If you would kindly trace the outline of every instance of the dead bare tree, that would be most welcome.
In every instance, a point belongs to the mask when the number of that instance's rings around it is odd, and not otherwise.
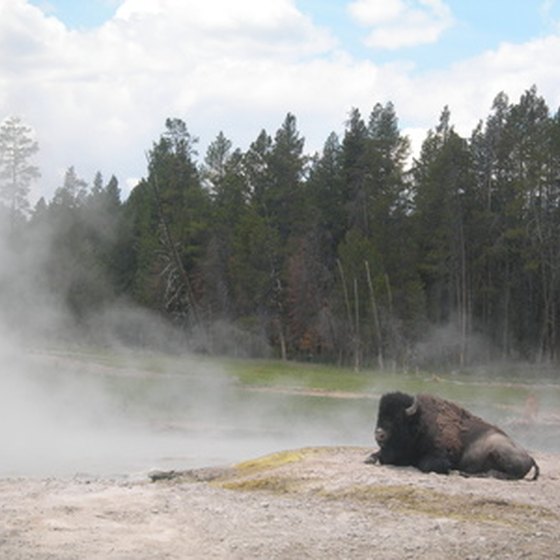
[[[375,328],[375,333],[378,351],[378,363],[380,368],[384,369],[383,343],[379,315],[373,287],[369,263],[366,259],[364,262],[366,272],[366,276],[370,298]]]
[[[194,295],[190,278],[184,266],[178,250],[179,244],[174,239],[168,219],[163,210],[160,188],[157,173],[154,172],[150,182],[154,195],[159,223],[160,232],[161,256],[164,261],[165,265],[160,274],[165,280],[164,304],[166,309],[172,308],[174,304],[183,297],[197,327],[201,325],[200,313]]]

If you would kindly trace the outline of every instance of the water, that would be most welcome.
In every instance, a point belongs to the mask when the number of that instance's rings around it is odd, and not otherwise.
[[[101,476],[119,476],[159,469],[183,469],[230,464],[281,450],[309,446],[336,445],[370,445],[375,408],[371,399],[357,402],[271,392],[257,392],[243,389],[229,376],[206,365],[180,362],[179,371],[146,371],[136,365],[116,366],[100,365],[94,360],[36,355],[4,369],[0,397],[5,419],[0,431],[3,458],[0,462],[0,476],[72,476],[78,474]]]
[[[0,426],[0,476],[127,476],[156,469],[171,470],[231,464],[277,451],[309,446],[342,445],[374,447],[372,433],[377,411],[377,397],[387,390],[418,390],[434,393],[454,400],[491,422],[501,427],[517,441],[532,451],[560,452],[560,439],[557,435],[560,424],[558,386],[514,386],[510,383],[488,387],[478,381],[472,385],[458,384],[456,379],[433,381],[394,375],[376,379],[369,393],[360,399],[330,398],[270,390],[255,391],[242,387],[216,364],[209,364],[194,357],[155,358],[138,354],[116,361],[93,356],[39,353],[13,356],[4,362],[0,378],[0,407],[3,412],[3,422]],[[537,395],[540,407],[536,423],[523,420],[524,400],[529,393]]]

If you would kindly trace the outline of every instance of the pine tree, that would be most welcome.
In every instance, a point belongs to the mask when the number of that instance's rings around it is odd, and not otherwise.
[[[205,158],[205,164],[203,168],[203,176],[205,180],[209,182],[211,190],[214,192],[218,189],[226,174],[228,162],[231,156],[232,143],[221,130],[217,137],[208,147]]]
[[[368,173],[367,162],[368,152],[367,129],[358,109],[353,109],[348,120],[342,144],[342,173],[344,189],[344,205],[347,215],[347,229],[357,228],[365,235],[369,235],[369,220],[367,182]]]
[[[208,192],[202,186],[200,176],[194,160],[197,139],[191,136],[185,123],[180,119],[166,119],[165,130],[148,155],[148,178],[142,181],[130,198],[127,213],[135,244],[135,261],[137,265],[137,273],[134,281],[136,295],[152,306],[165,311],[184,322],[191,324],[201,324],[197,280],[200,273],[199,266],[206,250],[210,204]]]
[[[202,266],[204,278],[204,303],[214,319],[237,319],[238,311],[234,296],[234,282],[232,268],[234,256],[234,241],[236,233],[248,210],[249,195],[247,182],[243,170],[243,156],[240,150],[230,153],[232,143],[221,132],[214,142],[208,147],[203,170],[203,176],[211,192],[212,204],[212,225],[209,242]]]
[[[333,268],[336,255],[336,249],[346,233],[347,227],[344,186],[342,170],[342,156],[340,143],[337,134],[333,132],[329,136],[326,141],[321,155],[316,157],[311,166],[307,187],[310,204],[310,209],[316,213],[312,218],[312,222],[318,229],[320,234],[325,240],[327,245],[325,257]]]
[[[419,258],[419,270],[426,288],[429,318],[436,324],[455,324],[458,334],[456,348],[449,349],[449,359],[456,360],[462,365],[466,363],[468,335],[472,324],[471,306],[469,234],[468,230],[472,182],[470,171],[470,155],[466,141],[456,133],[450,123],[450,111],[445,107],[435,131],[430,131],[422,147],[421,155],[415,166],[415,197],[417,232],[420,253]]]
[[[534,86],[521,96],[519,103],[512,107],[508,124],[512,140],[511,165],[515,174],[513,178],[513,199],[508,208],[508,216],[511,222],[510,229],[506,233],[517,255],[517,266],[510,279],[514,312],[510,331],[514,344],[519,347],[522,341],[535,352],[539,359],[553,355],[554,340],[557,336],[555,327],[558,303],[556,261],[559,254],[557,247],[559,231],[556,218],[554,195],[556,188],[557,170],[550,164],[554,153],[551,143],[551,133],[552,121],[546,103]],[[530,304],[522,306],[518,302],[524,299]],[[548,201],[552,194],[552,206]]]
[[[276,133],[268,161],[268,165],[270,184],[264,194],[264,199],[270,225],[276,229],[282,239],[286,241],[291,237],[299,235],[305,229],[307,216],[303,186],[303,179],[305,171],[306,160],[303,154],[304,140],[298,133],[295,116],[289,113]]]
[[[26,217],[29,211],[29,203],[28,199],[31,183],[40,177],[39,168],[29,162],[39,149],[37,141],[33,139],[33,132],[31,128],[23,123],[19,117],[8,117],[0,127],[0,199],[5,202],[9,210],[12,226],[18,218]]]

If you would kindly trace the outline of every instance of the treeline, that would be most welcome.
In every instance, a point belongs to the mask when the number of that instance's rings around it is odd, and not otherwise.
[[[70,312],[78,325],[100,310],[127,301],[157,313],[183,331],[198,351],[262,356],[268,350],[280,358],[308,359],[359,366],[459,366],[496,359],[520,358],[541,362],[558,360],[560,341],[560,112],[553,115],[534,86],[512,104],[504,93],[497,95],[489,114],[466,139],[454,131],[449,110],[445,107],[436,126],[428,132],[418,156],[411,160],[409,140],[400,132],[393,104],[376,104],[367,118],[352,109],[342,135],[330,134],[321,153],[308,158],[294,115],[289,113],[273,137],[263,130],[246,151],[236,149],[221,132],[198,162],[197,142],[181,119],[167,119],[164,132],[149,150],[146,176],[123,202],[114,176],[106,183],[99,173],[90,187],[70,168],[51,201],[40,200],[27,219],[3,196],[10,239],[38,268],[42,292]],[[34,246],[41,239],[41,255],[20,248]]]

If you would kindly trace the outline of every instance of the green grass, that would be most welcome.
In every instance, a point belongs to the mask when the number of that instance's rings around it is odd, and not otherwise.
[[[276,402],[285,401],[285,408],[294,414],[323,415],[350,407],[365,418],[373,415],[376,400],[384,393],[397,390],[413,394],[425,392],[455,401],[489,421],[503,427],[522,419],[527,397],[531,394],[536,396],[540,404],[540,418],[545,419],[557,415],[560,399],[560,383],[554,383],[547,379],[541,383],[534,371],[528,371],[525,377],[518,371],[509,377],[506,370],[498,371],[455,372],[447,375],[428,372],[392,372],[376,370],[367,370],[356,372],[349,368],[289,362],[270,361],[228,360],[221,363],[227,373],[234,377],[240,387],[279,388],[290,395],[270,395]],[[362,396],[364,398],[351,400],[327,398],[334,393],[350,397]],[[533,442],[530,436],[520,433],[520,437],[527,437],[526,444]]]
[[[545,403],[552,400],[556,404],[560,396],[560,381],[541,383],[534,368],[503,368],[499,370],[482,370],[466,373],[435,374],[423,371],[413,373],[384,371],[369,369],[357,372],[350,368],[274,360],[246,360],[211,358],[193,355],[176,355],[139,351],[123,351],[100,349],[74,349],[49,352],[87,363],[92,363],[116,369],[129,370],[151,377],[157,375],[210,377],[214,374],[228,376],[241,387],[268,387],[331,392],[354,393],[377,396],[383,392],[399,390],[411,393],[426,392],[436,393],[444,397],[465,402],[476,402],[482,393],[486,399],[510,404],[525,398],[530,391],[534,393]]]
[[[92,403],[97,399],[110,411],[116,411],[131,422],[181,430],[202,425],[215,426],[217,432],[229,430],[246,436],[287,438],[293,434],[321,434],[329,433],[332,441],[356,444],[373,443],[371,432],[377,413],[377,402],[383,393],[398,390],[413,394],[422,392],[431,393],[454,401],[504,429],[523,445],[532,449],[558,450],[557,421],[560,402],[560,382],[540,381],[536,370],[516,371],[510,378],[505,371],[435,373],[426,371],[410,372],[367,369],[357,372],[350,368],[273,360],[250,360],[215,358],[190,354],[168,354],[145,351],[74,348],[55,349],[45,352],[52,358],[38,368],[37,378],[51,393],[68,392],[68,386],[91,394]],[[532,392],[540,402],[539,424],[531,425],[521,423],[527,397]]]
[[[496,378],[479,374],[465,373],[455,373],[447,375],[437,375],[422,371],[414,373],[367,370],[356,372],[349,368],[343,368],[332,366],[273,361],[228,360],[222,363],[225,371],[234,376],[240,384],[245,386],[308,389],[323,391],[358,393],[377,395],[387,391],[398,390],[410,393],[428,392],[438,394],[443,397],[463,401],[476,402],[483,394],[485,399],[510,403],[525,399],[529,392],[535,393],[545,402],[548,396],[560,397],[560,384],[548,384],[541,385],[533,378],[525,379],[517,377],[511,380],[503,376]]]
[[[294,362],[271,361],[257,360],[252,361],[248,360],[236,361],[230,360],[225,362],[226,371],[235,376],[242,385],[255,386],[293,387],[331,391],[359,392],[366,390],[371,383],[373,371],[355,372],[351,369],[324,365],[305,364]]]
[[[328,395],[363,397],[363,401],[355,401],[355,406],[371,407],[371,399],[377,399],[384,392],[398,390],[410,393],[428,392],[459,402],[476,413],[491,412],[490,421],[521,413],[526,397],[532,392],[539,398],[542,412],[556,410],[560,401],[560,383],[539,382],[535,369],[491,370],[472,372],[455,372],[445,375],[422,371],[416,372],[395,372],[367,369],[357,372],[350,368],[273,360],[255,360],[223,359],[192,355],[176,355],[139,351],[117,351],[93,349],[73,349],[50,352],[56,356],[64,356],[86,364],[97,364],[107,368],[107,383],[130,401],[142,401],[157,393],[156,388],[164,384],[176,398],[168,398],[165,405],[179,410],[181,406],[180,394],[200,383],[208,386],[214,379],[230,384],[234,398],[240,401],[250,400],[252,396],[243,394],[247,388],[280,389],[280,394],[270,394],[267,398],[279,406],[295,412],[304,410],[311,412],[338,408],[342,404]],[[127,375],[119,376],[118,372],[139,374],[132,377]]]

